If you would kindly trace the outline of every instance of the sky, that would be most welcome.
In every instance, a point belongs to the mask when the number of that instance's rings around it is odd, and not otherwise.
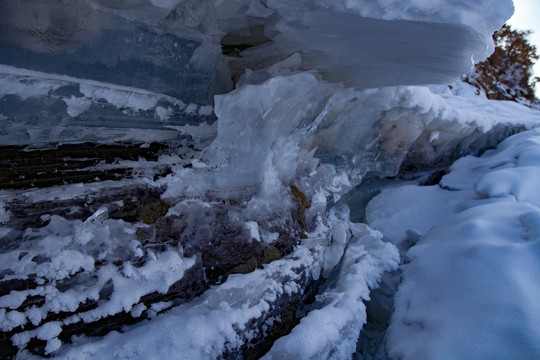
[[[537,53],[540,53],[540,0],[514,0],[515,12],[512,18],[508,22],[513,28],[521,30],[531,30],[535,32],[528,37],[531,44],[535,45],[537,49]],[[535,75],[540,77],[540,59],[534,67]],[[540,99],[540,84],[537,84],[536,89],[536,97]]]

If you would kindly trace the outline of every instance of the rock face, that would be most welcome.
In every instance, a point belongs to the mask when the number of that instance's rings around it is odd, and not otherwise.
[[[512,132],[534,125],[529,116],[511,124],[485,117],[505,110],[486,101],[479,112],[477,99],[461,96],[459,83],[451,90],[445,85],[469,69],[471,57],[486,58],[492,33],[511,15],[511,2],[479,0],[465,6],[459,1],[439,0],[429,6],[407,1],[338,1],[331,4],[322,0],[150,1],[81,0],[73,1],[8,1],[0,4],[0,164],[0,282],[1,358],[29,353],[62,357],[99,357],[113,350],[121,357],[157,355],[190,358],[303,358],[307,353],[346,358],[355,351],[356,338],[366,320],[364,303],[384,272],[397,267],[397,250],[366,226],[352,223],[341,198],[366,178],[375,179],[446,164],[456,156],[483,149]],[[327,324],[337,338],[326,337],[321,323]],[[321,350],[304,342],[317,337]]]

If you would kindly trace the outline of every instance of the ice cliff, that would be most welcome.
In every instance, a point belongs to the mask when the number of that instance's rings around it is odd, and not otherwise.
[[[462,155],[481,151],[514,132],[537,126],[540,114],[517,104],[492,102],[474,95],[468,86],[454,81],[493,51],[491,36],[513,13],[512,1],[328,0],[90,0],[52,1],[8,0],[0,3],[0,143],[4,155],[0,195],[0,308],[2,356],[53,355],[62,358],[197,358],[260,358],[274,359],[351,358],[366,318],[366,303],[384,273],[397,268],[401,258],[397,247],[367,225],[350,221],[351,190],[367,180],[409,175],[434,167],[443,168]]]

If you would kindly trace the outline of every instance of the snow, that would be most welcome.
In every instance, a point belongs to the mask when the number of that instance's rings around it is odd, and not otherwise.
[[[27,320],[24,314],[18,311],[7,311],[4,309],[0,309],[0,326],[3,331],[8,331],[12,329],[25,324]]]
[[[58,328],[77,320],[92,321],[124,310],[129,312],[133,306],[139,302],[142,296],[153,292],[166,293],[170,286],[182,278],[184,274],[195,262],[195,258],[183,258],[178,250],[170,250],[149,257],[154,258],[138,268],[130,268],[129,261],[125,262],[122,274],[113,265],[101,266],[97,272],[95,281],[85,275],[95,273],[95,262],[104,258],[108,254],[112,255],[122,253],[126,256],[142,257],[143,253],[139,247],[140,243],[134,239],[136,231],[129,231],[129,225],[123,221],[108,219],[107,208],[100,208],[84,222],[76,220],[68,220],[56,215],[50,216],[48,225],[40,229],[29,229],[22,241],[23,247],[0,255],[2,262],[2,271],[9,270],[10,275],[4,276],[5,280],[23,278],[31,274],[43,280],[39,286],[33,289],[12,292],[0,298],[3,331],[9,331],[29,321],[36,326],[50,313],[69,312],[75,311],[85,301],[98,299],[98,293],[107,283],[112,282],[113,288],[109,301],[101,303],[98,307],[55,323],[47,323],[19,339],[25,344],[33,335],[49,341],[46,351],[56,351],[60,345],[54,334],[45,339],[46,334],[52,334],[52,325],[58,334]],[[48,300],[44,305],[34,306],[22,312],[5,310],[18,308],[29,296],[42,296]],[[60,291],[55,287],[58,281],[68,278],[72,278],[78,275],[80,280],[76,288]],[[40,238],[36,245],[30,246],[29,239]],[[163,304],[154,311],[160,311],[166,308],[167,304]],[[132,238],[129,248],[123,243]],[[42,260],[35,260],[40,256]]]
[[[290,303],[299,304],[299,322],[289,333],[275,341],[264,359],[346,359],[354,355],[359,334],[367,320],[365,304],[385,273],[396,269],[402,260],[404,273],[384,349],[392,358],[421,359],[517,357],[525,359],[538,352],[539,290],[533,282],[540,266],[536,247],[540,229],[540,198],[535,185],[540,173],[540,133],[534,130],[513,137],[480,158],[466,157],[456,162],[438,186],[421,187],[412,182],[384,190],[367,205],[367,224],[353,223],[339,200],[365,179],[395,176],[405,160],[419,166],[428,166],[465,151],[481,149],[507,132],[538,127],[540,113],[515,103],[489,101],[461,83],[448,84],[489,54],[491,34],[512,14],[512,1],[401,0],[266,0],[205,1],[147,0],[128,1],[74,1],[68,10],[84,9],[103,16],[103,23],[89,18],[75,38],[119,26],[108,17],[145,29],[165,42],[147,45],[156,51],[179,46],[164,41],[169,35],[193,45],[184,67],[193,73],[176,87],[197,92],[197,77],[207,76],[212,89],[203,91],[206,97],[214,95],[214,105],[179,99],[147,89],[0,65],[0,99],[10,110],[0,114],[0,140],[5,146],[77,141],[169,141],[179,146],[160,156],[157,164],[169,166],[167,175],[154,178],[156,162],[142,160],[130,163],[140,174],[132,179],[0,192],[0,235],[8,237],[16,220],[11,204],[84,199],[90,203],[98,193],[139,186],[162,190],[161,199],[171,205],[166,216],[179,218],[188,229],[177,243],[148,244],[137,235],[143,231],[156,232],[157,226],[114,219],[109,204],[93,208],[92,215],[77,219],[52,213],[41,215],[42,225],[21,230],[20,243],[0,254],[1,280],[25,280],[35,276],[36,286],[0,296],[0,327],[21,350],[34,338],[47,341],[44,352],[65,359],[115,358],[126,359],[210,359],[239,356],[271,333]],[[242,245],[270,247],[290,235],[294,250],[246,274],[228,274],[209,284],[201,295],[189,300],[170,298],[168,292],[194,270],[202,271],[197,246],[220,237],[225,225],[235,227]],[[148,319],[101,337],[74,337],[71,344],[61,344],[58,337],[67,325],[99,322],[120,314]],[[226,40],[251,45],[236,58],[222,56]],[[18,310],[32,296],[45,299],[45,303]],[[51,52],[71,56],[61,45],[50,44]],[[35,45],[27,39],[19,45],[34,55]],[[147,294],[167,296],[152,304],[144,299]],[[71,313],[59,321],[44,321],[49,315]],[[105,171],[118,165],[98,164],[93,169]],[[94,302],[96,307],[76,312],[82,304]],[[314,282],[319,280],[317,294],[307,294]],[[72,12],[66,14],[65,24],[73,22]],[[129,203],[115,198],[115,207]]]
[[[369,224],[377,229],[381,229],[392,242],[399,243],[414,233],[413,245],[407,253],[407,264],[403,265],[403,280],[395,297],[395,308],[386,337],[386,352],[390,358],[413,359],[448,359],[509,358],[534,359],[540,351],[538,347],[540,310],[536,300],[540,294],[540,288],[535,280],[540,268],[538,246],[540,219],[540,205],[535,187],[539,174],[540,163],[534,160],[540,156],[540,131],[532,130],[511,137],[481,157],[465,157],[453,163],[450,174],[444,176],[440,186],[423,187],[407,185],[385,190],[370,202],[368,209]]]
[[[201,106],[198,111],[200,116],[207,116],[211,114],[214,110],[213,106],[209,105],[203,105],[205,106]]]
[[[262,359],[324,359],[332,357],[345,359],[350,358],[356,348],[357,337],[366,319],[364,301],[369,299],[370,289],[376,288],[382,273],[396,268],[399,258],[397,250],[393,245],[381,242],[381,234],[372,230],[365,224],[350,224],[351,237],[341,265],[341,272],[334,286],[318,296],[317,301],[321,303],[321,308],[309,312],[289,334],[276,341],[271,349]],[[336,237],[344,237],[345,225],[338,222],[340,228]]]
[[[251,220],[244,224],[252,235],[256,225],[260,236],[264,237],[264,223],[290,201],[286,187],[292,177],[298,179],[301,191],[310,196],[312,203],[305,215],[325,238],[319,241],[311,233],[303,244],[313,249],[322,247],[308,273],[316,280],[339,269],[337,279],[348,286],[323,292],[318,298],[318,306],[308,313],[289,335],[278,340],[266,358],[325,358],[333,354],[338,358],[348,358],[354,351],[358,334],[366,320],[363,301],[369,299],[369,291],[377,286],[377,281],[385,270],[395,269],[398,259],[398,251],[389,241],[402,248],[404,239],[415,242],[434,225],[461,210],[470,192],[460,195],[444,193],[439,187],[423,188],[411,185],[403,191],[389,192],[380,206],[372,205],[367,218],[375,219],[369,224],[384,234],[384,243],[377,233],[350,223],[342,217],[325,215],[328,204],[337,200],[362,179],[357,172],[341,171],[339,161],[329,161],[321,166],[313,157],[323,158],[322,154],[338,154],[344,158],[341,162],[371,169],[358,154],[379,146],[388,153],[404,153],[425,133],[435,149],[469,134],[487,132],[499,124],[532,128],[538,125],[539,114],[529,109],[508,103],[493,103],[483,98],[454,95],[449,89],[422,87],[400,87],[358,91],[336,87],[309,74],[276,77],[257,85],[247,85],[216,99],[215,111],[218,117],[218,136],[204,156],[208,167],[178,170],[167,182],[168,189],[163,198],[196,197],[210,187],[216,196],[244,191],[255,194],[243,215]],[[369,139],[361,139],[378,125],[391,128],[395,123],[401,131],[377,138],[375,131]],[[209,357],[189,344],[193,357],[210,358],[224,349],[219,341]],[[140,336],[133,332],[104,342],[105,346],[120,338],[132,344],[130,337]],[[222,339],[223,333],[202,329],[203,334],[213,339]],[[276,292],[294,293],[293,283]],[[342,151],[352,151],[357,148],[356,157],[347,158]],[[176,340],[167,340],[167,348],[176,349]],[[208,320],[207,310],[201,310],[202,323]],[[306,122],[312,111],[317,115],[312,123]],[[304,96],[298,98],[293,95],[300,87]],[[373,164],[378,167],[387,160],[378,159]],[[375,245],[364,249],[369,238]],[[180,206],[169,211],[181,213]],[[238,280],[247,281],[248,277],[238,276]],[[439,203],[446,207],[427,207]],[[417,214],[418,218],[410,219],[410,213]],[[181,206],[193,206],[184,200]],[[326,217],[326,224],[317,218]],[[385,253],[377,258],[378,250]],[[411,122],[418,125],[411,129]]]
[[[32,336],[34,336],[39,339],[48,341],[45,347],[45,354],[50,354],[57,350],[61,347],[62,343],[57,337],[61,332],[61,323],[57,321],[52,321],[33,330],[20,333],[14,335],[13,338],[14,343],[18,346],[22,346],[28,342]]]
[[[60,354],[59,358],[72,359],[85,359],[106,357],[113,353],[119,358],[146,358],[150,359],[167,358],[212,359],[217,357],[226,349],[233,349],[243,344],[242,336],[236,329],[242,330],[250,321],[259,317],[282,295],[286,285],[294,292],[300,291],[293,281],[302,276],[293,269],[302,268],[310,264],[313,260],[308,249],[300,246],[288,260],[280,260],[270,263],[264,268],[245,275],[233,275],[223,284],[207,291],[199,298],[190,303],[173,308],[163,315],[158,315],[153,321],[129,328],[122,334],[113,332],[99,340],[74,347],[64,354]]]
[[[382,232],[386,239],[395,244],[399,244],[411,237],[417,240],[419,236],[424,235],[433,226],[458,212],[462,203],[469,198],[468,194],[457,193],[446,191],[442,191],[438,185],[421,187],[413,184],[392,188],[384,189],[382,193],[369,202],[367,209],[367,221],[373,228]],[[438,204],[441,206],[432,206]]]
[[[156,114],[156,117],[160,119],[161,121],[165,121],[169,119],[173,114],[175,110],[170,107],[165,108],[160,106],[157,106],[155,110]]]
[[[536,357],[540,350],[538,345],[540,308],[536,302],[540,290],[535,279],[540,267],[537,238],[527,238],[527,231],[538,231],[538,221],[524,224],[522,218],[539,217],[539,209],[526,204],[510,201],[503,204],[499,203],[478,206],[463,212],[440,224],[431,231],[408,253],[412,263],[404,267],[405,282],[401,285],[396,298],[396,308],[387,337],[387,343],[391,356],[405,358],[445,359],[456,358],[467,359],[490,358],[494,357],[532,359]]]
[[[256,222],[252,221],[249,221],[245,223],[246,228],[249,230],[251,238],[255,239],[257,241],[261,241],[261,237],[260,237],[258,225]]]
[[[163,198],[182,200],[169,210],[170,215],[198,207],[211,209],[213,204],[199,199],[211,189],[217,197],[233,189],[248,190],[253,194],[240,218],[251,238],[265,243],[276,239],[280,234],[267,230],[268,218],[289,208],[292,201],[288,186],[293,179],[312,202],[305,215],[312,232],[292,254],[245,275],[231,275],[225,283],[206,291],[200,298],[179,306],[164,301],[147,307],[139,301],[143,295],[153,292],[165,293],[195,262],[195,258],[182,258],[182,248],[157,253],[141,249],[134,225],[108,218],[108,208],[100,208],[85,221],[68,220],[52,214],[45,229],[30,230],[26,236],[40,239],[30,253],[19,258],[20,251],[2,254],[2,260],[16,276],[35,273],[50,280],[58,280],[80,272],[97,274],[97,281],[61,293],[47,285],[1,299],[11,308],[3,313],[7,331],[27,322],[38,325],[48,312],[73,311],[86,300],[99,298],[98,292],[110,281],[114,289],[109,300],[96,308],[65,319],[60,326],[81,321],[91,322],[124,310],[137,318],[145,312],[152,319],[99,339],[79,338],[74,345],[60,347],[56,336],[47,339],[47,350],[65,358],[101,358],[113,352],[120,358],[172,358],[180,356],[212,359],[227,351],[233,351],[267,330],[249,327],[255,321],[273,322],[265,317],[283,297],[301,295],[304,277],[335,276],[335,285],[319,294],[316,305],[288,335],[276,341],[266,358],[349,357],[354,352],[358,334],[366,320],[365,302],[385,271],[395,269],[399,260],[397,246],[402,250],[405,239],[414,243],[435,225],[469,207],[472,200],[496,196],[495,202],[515,198],[535,203],[534,189],[522,175],[507,174],[502,178],[509,184],[504,186],[479,171],[498,165],[496,172],[516,168],[526,175],[534,175],[535,153],[525,152],[525,145],[535,143],[527,138],[517,146],[500,145],[506,152],[503,160],[492,158],[481,167],[470,158],[463,158],[464,170],[458,166],[441,183],[450,191],[437,186],[423,188],[409,184],[404,188],[387,189],[368,206],[368,219],[375,232],[365,225],[349,223],[347,214],[327,214],[328,208],[362,179],[363,173],[387,163],[394,172],[401,160],[391,159],[374,160],[360,172],[342,164],[358,164],[363,157],[343,157],[347,161],[321,163],[317,156],[359,149],[366,152],[378,146],[388,153],[402,153],[424,134],[429,134],[430,143],[440,145],[472,132],[489,131],[497,123],[533,128],[540,117],[530,110],[507,103],[495,104],[482,98],[460,98],[449,91],[425,87],[406,87],[362,90],[344,89],[319,80],[310,73],[278,77],[258,85],[248,85],[218,99],[215,110],[218,115],[218,136],[211,147],[225,150],[221,152],[206,151],[200,159],[193,159],[193,168],[183,168],[175,157],[163,157],[163,161],[171,164],[175,172],[162,181],[168,188]],[[88,191],[99,191],[99,183],[23,191],[19,198],[34,201],[41,199],[68,199]],[[28,309],[23,313],[12,310],[31,295],[47,295],[48,301],[44,307]],[[102,266],[96,271],[94,262],[116,252],[124,253],[121,267]],[[216,128],[205,123],[201,126],[184,126],[184,132],[204,135]],[[16,334],[12,340],[22,347],[38,333],[31,331]],[[400,130],[390,136],[377,138],[377,125],[391,129],[395,123]],[[354,136],[347,136],[349,126],[358,121],[358,115],[365,121]],[[150,259],[141,267],[134,267],[127,256]],[[31,260],[38,252],[51,258],[39,265]],[[357,140],[367,128],[372,136],[357,145]],[[529,213],[522,221],[534,224],[536,218]],[[304,89],[303,97],[294,97],[299,88]],[[507,114],[520,115],[519,119],[506,119]],[[316,119],[312,124],[305,120],[314,115]],[[469,172],[462,176],[453,176],[460,171]],[[259,119],[259,123],[250,124],[249,119]],[[231,155],[222,162],[223,154]]]
[[[157,102],[160,98],[168,98],[173,102],[178,102],[176,99],[142,89],[135,88],[112,84],[91,80],[84,80],[64,75],[51,74],[27,69],[18,68],[1,64],[0,69],[2,76],[1,95],[11,94],[15,94],[24,99],[40,95],[44,95],[60,87],[70,83],[76,83],[80,84],[80,91],[88,99],[103,99],[118,107],[129,107],[135,110],[146,110],[154,107]],[[69,98],[68,102],[73,100],[73,98]]]
[[[290,296],[302,291],[299,285],[305,273],[320,271],[324,250],[320,245],[328,229],[322,225],[308,240],[285,259],[277,260],[251,273],[243,275],[231,275],[226,282],[205,292],[201,297],[190,303],[174,307],[164,314],[156,316],[152,321],[128,328],[122,334],[114,332],[97,341],[87,342],[58,354],[58,358],[73,359],[82,359],[100,357],[113,353],[119,358],[170,358],[183,357],[195,359],[214,359],[227,349],[234,350],[247,339],[256,335],[260,329],[248,334],[240,332],[251,322],[261,317],[285,296]],[[351,230],[352,236],[343,265],[344,269],[335,288],[322,295],[324,305],[320,310],[314,311],[289,335],[275,344],[266,358],[282,358],[286,355],[308,359],[310,355],[334,350],[350,355],[354,349],[358,332],[365,320],[364,300],[369,297],[369,289],[375,288],[382,272],[395,268],[398,258],[397,250],[391,244],[381,242],[381,235],[362,224],[341,223],[343,229]],[[156,304],[155,311],[167,308],[169,304]],[[134,316],[142,309],[134,307],[131,311]],[[347,338],[334,348],[337,339]],[[331,328],[335,337],[327,337]],[[326,329],[322,324],[331,326]]]

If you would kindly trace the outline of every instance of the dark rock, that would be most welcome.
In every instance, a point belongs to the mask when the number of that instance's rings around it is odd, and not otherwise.
[[[281,258],[279,251],[276,247],[269,247],[271,248],[266,248],[263,253],[263,257],[262,264],[266,264],[279,259]]]
[[[0,297],[8,294],[12,291],[20,291],[34,288],[38,286],[36,282],[34,277],[30,277],[27,279],[13,279],[2,281],[0,281]]]
[[[37,295],[33,296],[28,296],[23,302],[16,310],[19,311],[23,311],[33,306],[40,307],[44,305],[46,301],[45,297],[40,295]]]
[[[141,143],[120,143],[112,145],[89,143],[79,144],[61,144],[52,148],[35,150],[30,151],[22,146],[8,146],[0,147],[0,188],[22,189],[36,187],[46,187],[71,183],[84,183],[93,182],[97,179],[101,181],[131,177],[132,170],[124,166],[119,166],[103,170],[95,169],[89,170],[90,167],[103,163],[112,164],[119,160],[125,160],[136,161],[140,158],[155,162],[168,145],[153,143],[146,147],[141,147]]]
[[[246,274],[251,272],[258,268],[258,262],[256,257],[250,257],[246,263],[235,266],[230,272],[233,274],[239,273],[240,274]]]
[[[291,191],[294,198],[298,204],[296,215],[297,221],[302,228],[305,232],[309,232],[309,230],[305,219],[305,215],[306,209],[310,208],[311,204],[304,193],[298,189],[298,187],[294,185],[291,186]],[[302,234],[304,239],[306,237],[305,234]]]
[[[31,353],[42,356],[45,356],[45,348],[47,344],[47,341],[35,338],[33,338],[27,343],[26,347]]]
[[[10,337],[3,333],[0,333],[0,359],[10,359],[14,358],[17,353],[18,349],[15,347],[10,339]]]
[[[146,224],[153,224],[159,218],[165,215],[170,207],[166,202],[161,200],[148,204],[143,207],[140,212],[140,217],[142,221]]]

